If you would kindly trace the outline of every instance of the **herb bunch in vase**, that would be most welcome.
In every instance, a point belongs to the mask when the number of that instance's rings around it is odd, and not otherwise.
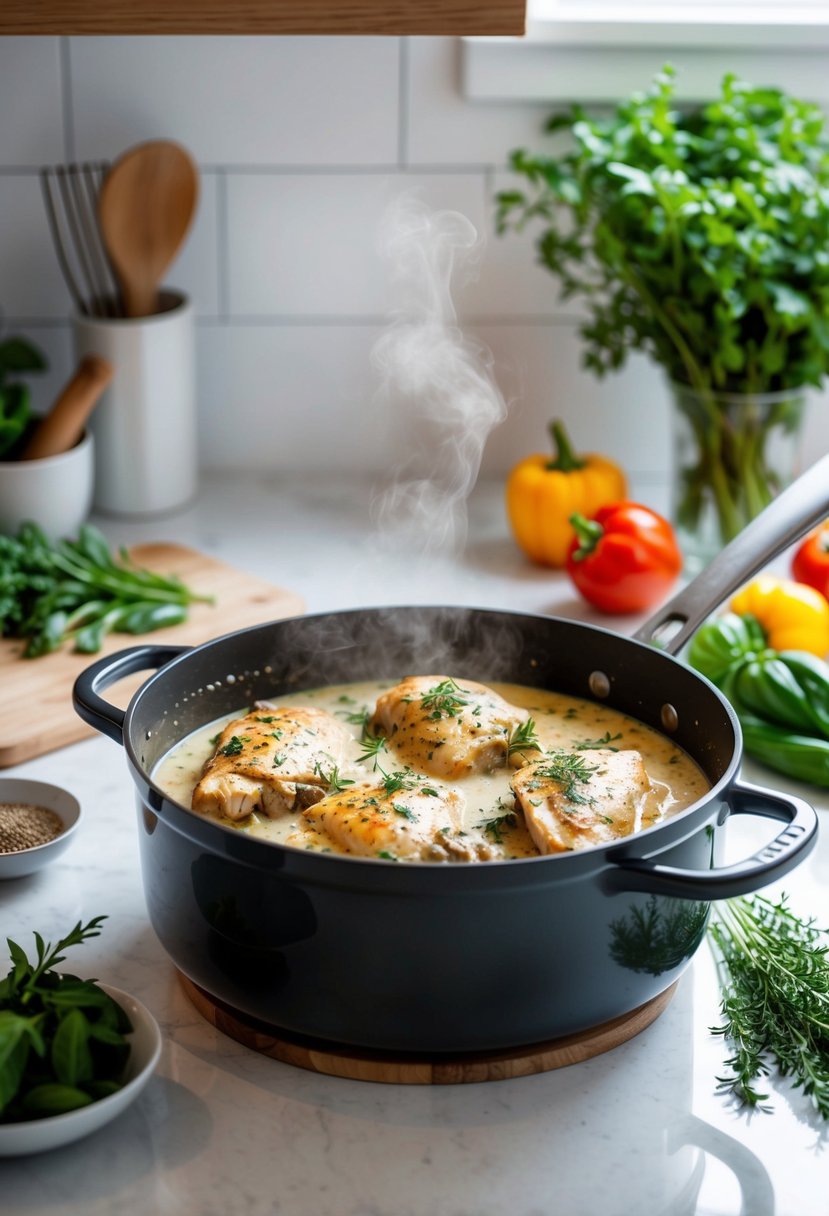
[[[718,97],[702,105],[680,108],[675,99],[675,72],[666,66],[647,90],[624,99],[609,117],[591,118],[578,107],[548,120],[547,131],[569,133],[569,150],[550,156],[518,150],[511,154],[511,169],[528,180],[525,188],[502,191],[497,198],[498,232],[541,225],[537,246],[540,261],[559,279],[563,299],[580,298],[587,315],[581,326],[585,366],[599,376],[621,368],[631,351],[643,352],[664,369],[675,404],[674,520],[689,567],[698,569],[770,501],[794,474],[807,387],[820,387],[829,369],[829,143],[821,110],[776,88],[758,88],[727,75]]]

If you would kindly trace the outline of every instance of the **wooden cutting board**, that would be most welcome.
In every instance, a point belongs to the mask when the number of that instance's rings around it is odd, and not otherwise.
[[[102,655],[144,642],[194,645],[234,630],[304,611],[302,598],[189,548],[167,543],[137,545],[129,550],[133,562],[161,574],[177,574],[193,591],[214,597],[215,604],[192,604],[187,622],[143,635],[110,634],[98,655],[80,655],[67,649],[35,659],[22,659],[23,643],[0,638],[0,768],[17,764],[95,734],[74,712],[71,699],[74,680],[85,668]],[[142,673],[115,683],[105,696],[114,704],[124,706],[149,673]]]

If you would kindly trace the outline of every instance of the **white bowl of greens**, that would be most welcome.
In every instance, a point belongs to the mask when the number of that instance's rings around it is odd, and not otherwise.
[[[36,933],[37,959],[31,963],[19,945],[9,941],[12,968],[0,985],[0,1157],[26,1155],[55,1148],[85,1137],[118,1116],[143,1090],[158,1063],[162,1038],[156,1021],[142,1003],[120,989],[55,971],[63,949],[98,934],[101,916],[83,926],[79,925],[53,948]]]

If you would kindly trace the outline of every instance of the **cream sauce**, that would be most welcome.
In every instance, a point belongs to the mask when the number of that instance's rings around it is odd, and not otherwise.
[[[592,748],[635,749],[641,753],[652,787],[641,815],[640,825],[648,826],[691,806],[710,789],[708,781],[695,762],[669,739],[640,722],[609,707],[559,693],[513,684],[493,683],[488,686],[509,702],[528,710],[535,723],[537,736],[544,749],[582,750],[588,759]],[[451,783],[429,776],[428,783],[461,790],[465,804],[462,827],[471,839],[487,844],[499,860],[539,854],[516,808],[509,780],[515,770],[511,767],[470,775]],[[340,775],[358,781],[379,779],[373,760],[360,762],[360,739],[364,717],[372,712],[377,698],[393,681],[325,687],[268,699],[276,706],[313,706],[328,711],[345,724],[354,736],[353,754]],[[174,746],[156,765],[152,778],[169,798],[190,809],[193,791],[207,759],[213,755],[216,737],[227,724],[247,712],[246,708],[201,727]],[[319,851],[337,851],[331,840],[313,831],[299,810],[275,820],[255,812],[238,823],[224,818],[218,821],[266,841]],[[380,769],[388,774],[405,766],[389,751],[382,749],[377,758]]]

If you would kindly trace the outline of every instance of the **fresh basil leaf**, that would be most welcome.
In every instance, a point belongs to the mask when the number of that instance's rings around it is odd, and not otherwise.
[[[50,1082],[35,1086],[24,1095],[21,1106],[29,1114],[45,1117],[65,1113],[91,1104],[94,1099],[87,1093],[76,1087],[59,1083]]]
[[[88,1022],[81,1009],[71,1009],[60,1019],[52,1041],[51,1060],[55,1075],[61,1084],[73,1087],[92,1078],[94,1074],[93,1062],[89,1047],[89,1031]]]

